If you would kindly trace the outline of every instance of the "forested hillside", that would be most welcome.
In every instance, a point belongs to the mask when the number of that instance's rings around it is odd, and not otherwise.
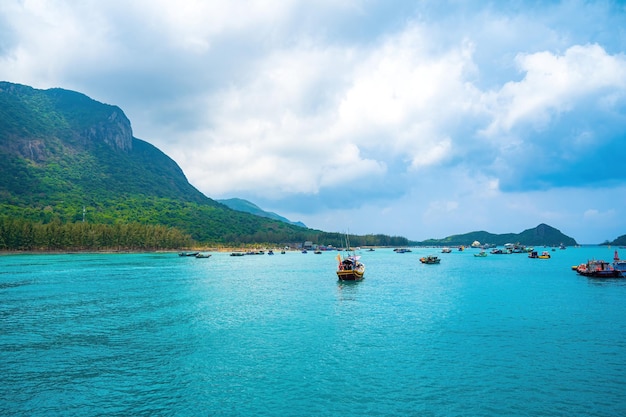
[[[312,241],[316,243],[341,246],[342,235],[314,230],[268,218],[233,210],[205,196],[188,182],[182,170],[173,160],[148,142],[133,137],[131,123],[119,107],[100,103],[80,93],[61,89],[38,90],[24,85],[0,82],[0,218],[4,219],[4,246],[8,246],[7,225],[21,224],[20,230],[38,229],[39,225],[85,223],[96,225],[136,225],[140,227],[162,226],[175,229],[192,243],[201,244],[213,243],[222,244],[276,243]],[[356,245],[380,244],[400,245],[407,242],[403,237],[373,236],[351,236],[351,242]],[[13,220],[23,220],[32,226],[26,226]]]
[[[616,246],[626,246],[626,235],[621,235],[613,241],[611,242],[606,242],[605,244]]]

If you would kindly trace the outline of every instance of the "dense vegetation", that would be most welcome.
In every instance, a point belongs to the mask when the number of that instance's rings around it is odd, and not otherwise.
[[[511,233],[505,234],[492,234],[484,231],[480,231],[459,235],[453,235],[443,239],[432,239],[421,242],[413,242],[417,245],[432,246],[469,246],[475,241],[485,244],[503,245],[507,243],[519,243],[525,245],[546,245],[550,246],[563,244],[567,246],[573,246],[577,244],[574,239],[565,235],[556,229],[544,224],[540,224],[535,228],[526,230],[518,234]]]
[[[7,217],[1,217],[0,222],[0,250],[9,251],[26,251],[30,250],[45,251],[70,250],[107,251],[166,250],[197,247],[199,243],[195,241],[188,235],[175,228],[158,225],[151,225],[136,223],[94,224],[81,222],[63,223],[56,219],[45,223]],[[258,232],[251,235],[232,235],[230,240],[225,239],[222,243],[231,246],[246,246],[263,243],[270,246],[278,242],[282,245],[294,245],[289,239],[295,238],[298,244],[305,241],[320,242],[340,248],[345,246],[346,238],[343,234],[304,230],[300,235],[295,235],[289,233],[272,235],[267,232]],[[362,236],[350,235],[349,239],[352,246],[405,246],[407,242],[406,238],[381,235],[370,235]]]
[[[205,196],[188,182],[179,166],[170,158],[149,143],[133,137],[130,122],[119,107],[99,103],[80,93],[59,89],[39,90],[26,86],[0,81],[0,217],[3,223],[2,249],[107,249],[124,248],[153,249],[195,245],[296,244],[308,241],[318,244],[344,246],[342,234],[318,231],[274,219],[233,210]],[[351,243],[356,246],[375,245],[401,246],[407,244],[406,238],[381,235],[351,236]],[[120,244],[127,236],[159,236],[163,240],[155,243],[153,237],[143,243],[136,241]],[[52,239],[51,233],[59,233],[64,238]],[[101,237],[90,242],[83,239],[95,236]]]
[[[0,218],[0,250],[18,250],[22,251],[35,250],[45,251],[68,250],[76,251],[83,250],[98,251],[102,250],[115,251],[131,251],[142,250],[147,251],[173,249],[192,245],[192,238],[176,229],[157,225],[153,226],[137,224],[96,225],[87,223],[67,223],[63,224],[58,221],[53,221],[46,224],[29,222],[25,220],[8,218]]]

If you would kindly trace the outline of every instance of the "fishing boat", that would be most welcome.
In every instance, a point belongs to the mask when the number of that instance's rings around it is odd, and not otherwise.
[[[200,253],[196,251],[197,252],[181,252],[180,251],[179,256],[184,257],[194,257],[198,255]]]
[[[397,253],[404,253],[413,252],[410,249],[406,248],[397,248],[393,250],[393,251]]]
[[[340,281],[360,281],[363,279],[365,271],[365,265],[360,260],[360,256],[357,256],[355,252],[350,253],[350,246],[348,237],[346,234],[346,255],[342,257],[341,253],[337,254],[338,265],[336,273]]]
[[[210,258],[212,255],[208,253],[198,253],[194,256],[197,258]]]
[[[352,255],[347,256],[343,257],[339,254],[337,257],[339,261],[338,267],[336,272],[339,280],[344,281],[359,281],[363,279],[365,270],[365,265],[360,262],[360,256]]]
[[[577,273],[584,276],[596,278],[610,278],[621,277],[622,275],[620,271],[615,269],[612,264],[603,260],[588,260],[587,263],[580,264],[576,269]]]
[[[476,257],[486,257],[487,255],[487,253],[483,250],[482,250],[478,253],[473,255]]]
[[[550,253],[547,251],[542,251],[542,254],[537,257],[540,259],[550,259],[551,257]]]
[[[444,247],[441,252],[444,253],[450,253],[453,251],[448,247]]]
[[[440,262],[440,258],[434,255],[429,255],[421,258],[420,257],[420,262],[424,263],[425,264],[439,264]]]

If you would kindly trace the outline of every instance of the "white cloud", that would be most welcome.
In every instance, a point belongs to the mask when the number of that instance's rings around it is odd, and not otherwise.
[[[617,3],[570,1],[521,7],[500,3],[444,2],[428,0],[422,2],[254,0],[172,2],[168,0],[101,1],[9,0],[0,3],[0,78],[44,88],[57,86],[81,91],[98,100],[119,105],[131,119],[136,135],[156,145],[179,163],[192,184],[211,197],[248,196],[274,203],[273,211],[291,213],[317,228],[341,218],[376,228],[371,231],[425,238],[468,231],[478,226],[504,233],[535,225],[542,219],[576,225],[597,220],[595,227],[615,213],[612,227],[626,219],[619,207],[598,206],[596,216],[573,200],[600,182],[614,192],[609,201],[624,194],[616,163],[623,151],[626,68],[621,24],[625,13]],[[298,216],[301,207],[334,206],[339,183],[359,189],[339,212],[320,213],[320,224],[310,223],[316,217]],[[562,192],[564,183],[576,191]],[[546,193],[521,191],[544,188]],[[285,205],[297,200],[300,207]]]
[[[549,52],[542,52],[530,54],[519,54],[516,59],[519,68],[525,75],[523,80],[508,82],[498,91],[490,94],[487,99],[488,105],[493,114],[493,121],[485,131],[488,136],[497,136],[507,132],[520,125],[530,124],[537,130],[542,130],[559,113],[570,110],[580,101],[597,94],[611,97],[614,103],[616,89],[623,98],[626,92],[626,60],[623,54],[611,56],[600,45],[573,45],[562,56]]]
[[[355,63],[351,85],[343,96],[338,109],[339,117],[338,132],[341,136],[358,137],[361,144],[381,155],[392,156],[403,155],[414,167],[435,164],[444,156],[441,152],[428,152],[429,149],[453,150],[448,139],[446,126],[455,124],[454,119],[473,110],[473,102],[477,92],[465,79],[469,73],[475,71],[471,58],[472,44],[465,42],[444,53],[435,53],[429,49],[429,35],[422,27],[411,25],[401,32],[387,38],[381,45],[366,52],[364,58]],[[430,154],[431,158],[424,158],[425,153]]]
[[[371,49],[347,47],[321,47],[304,42],[294,47],[274,51],[250,69],[256,76],[248,81],[232,85],[207,99],[206,126],[203,134],[193,135],[198,145],[178,152],[194,154],[180,159],[197,168],[188,171],[191,180],[211,195],[231,190],[259,190],[262,184],[262,194],[293,193],[317,193],[320,187],[332,185],[340,177],[345,182],[384,175],[389,158],[404,160],[405,169],[417,169],[435,165],[449,158],[455,149],[445,126],[455,125],[459,115],[473,111],[473,97],[479,93],[463,79],[467,72],[474,71],[471,55],[472,45],[466,42],[449,52],[433,56],[426,47],[427,35],[418,26],[410,26],[407,30],[386,38]],[[201,178],[220,178],[210,183]],[[231,149],[237,149],[235,159]]]

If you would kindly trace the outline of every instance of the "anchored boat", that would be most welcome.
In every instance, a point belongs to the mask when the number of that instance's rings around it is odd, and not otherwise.
[[[341,254],[337,254],[338,266],[336,272],[339,280],[344,281],[359,281],[363,279],[365,271],[365,265],[360,260],[360,256],[357,256],[353,251],[350,255],[350,247],[348,238],[346,235],[346,251],[347,255],[342,257]]]
[[[359,261],[360,257],[361,256],[351,255],[342,258],[341,255],[338,255],[339,263],[337,271],[337,275],[339,280],[344,281],[358,281],[362,280],[364,275],[365,269],[365,265]]]
[[[434,255],[430,255],[420,258],[420,262],[424,263],[425,264],[439,264],[440,262],[440,258]]]

